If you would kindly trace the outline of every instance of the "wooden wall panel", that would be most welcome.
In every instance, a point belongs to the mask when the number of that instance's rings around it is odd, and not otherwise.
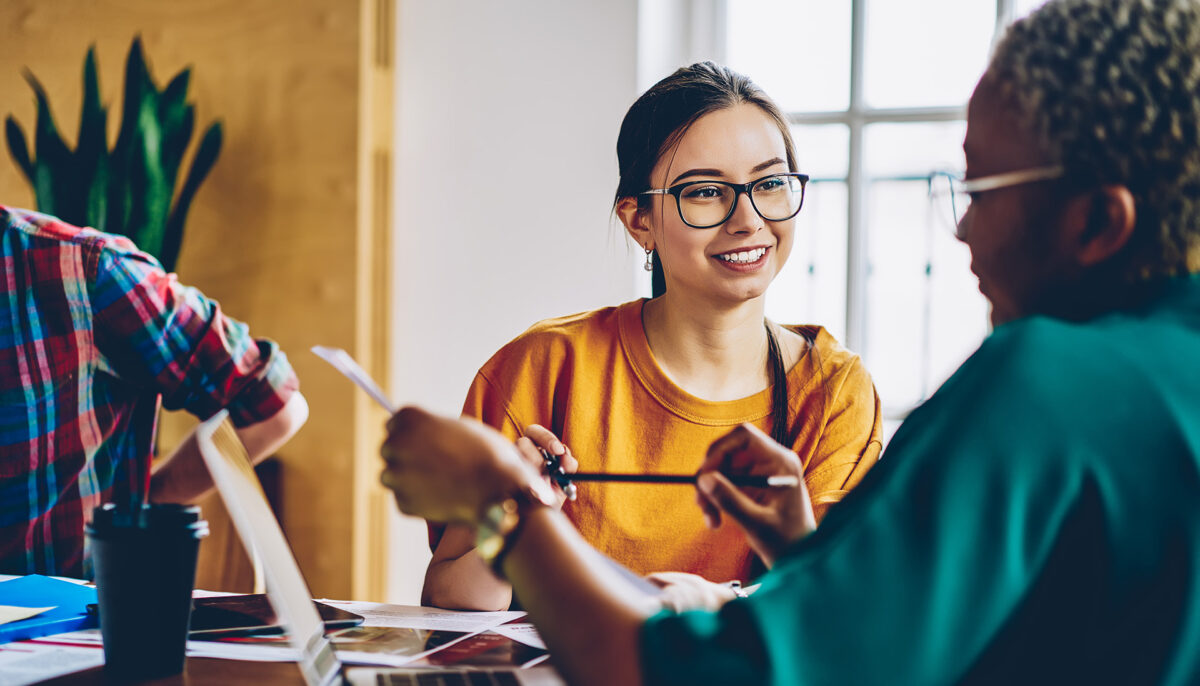
[[[196,105],[197,130],[218,117],[224,122],[225,139],[220,158],[193,205],[178,267],[180,278],[220,301],[225,312],[248,323],[256,334],[278,340],[295,366],[312,411],[308,424],[280,453],[284,527],[315,595],[328,597],[381,596],[380,572],[387,533],[378,531],[385,500],[373,482],[382,415],[368,407],[350,385],[307,350],[316,343],[341,347],[364,359],[376,374],[386,368],[384,291],[375,291],[390,265],[373,254],[389,231],[390,217],[373,194],[389,191],[372,177],[381,174],[377,155],[390,145],[390,117],[371,114],[382,108],[390,115],[390,88],[380,95],[363,91],[382,74],[389,80],[391,47],[376,44],[393,33],[374,24],[391,10],[391,0],[348,2],[336,0],[54,0],[6,0],[0,6],[0,22],[8,28],[0,47],[0,114],[13,113],[29,133],[34,125],[33,97],[20,72],[26,66],[45,84],[60,126],[73,139],[78,120],[83,59],[89,43],[97,46],[101,83],[115,138],[125,55],[133,35],[140,34],[159,86],[184,66],[193,66],[190,98]],[[32,208],[32,195],[7,153],[0,162],[0,203]],[[180,422],[171,421],[167,432],[179,433]]]

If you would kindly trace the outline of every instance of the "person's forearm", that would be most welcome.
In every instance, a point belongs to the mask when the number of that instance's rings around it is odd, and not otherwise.
[[[209,492],[213,486],[211,476],[200,454],[194,431],[169,456],[158,462],[150,479],[149,501],[155,502],[186,503],[195,501]],[[308,417],[308,406],[302,395],[296,391],[281,410],[266,420],[235,430],[242,442],[252,462],[256,463],[272,454],[299,430]]]
[[[517,597],[544,639],[559,669],[571,684],[622,684],[633,686],[641,683],[639,633],[644,620],[661,607],[657,600],[642,593],[603,565],[597,565],[594,551],[561,513],[545,508],[538,508],[528,513],[522,529],[504,561],[504,572],[513,583]]]
[[[512,588],[505,582],[496,577],[472,548],[459,557],[431,563],[426,573],[421,603],[425,605],[447,609],[485,611],[507,610],[511,604]]]

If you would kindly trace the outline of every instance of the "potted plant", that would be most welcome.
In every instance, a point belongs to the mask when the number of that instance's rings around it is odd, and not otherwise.
[[[178,193],[175,189],[183,159],[194,133],[194,107],[186,101],[191,68],[182,70],[160,91],[147,67],[140,37],[135,37],[127,57],[122,117],[116,143],[110,150],[107,143],[107,110],[100,98],[94,45],[89,48],[84,64],[82,109],[76,147],[72,151],[59,134],[44,88],[29,70],[24,73],[36,96],[37,116],[33,140],[35,155],[31,157],[23,129],[11,115],[6,118],[6,134],[9,152],[33,188],[38,210],[73,224],[128,236],[139,248],[157,257],[167,271],[174,271],[183,236],[185,218],[197,190],[215,163],[223,140],[220,121],[212,123],[204,133]]]

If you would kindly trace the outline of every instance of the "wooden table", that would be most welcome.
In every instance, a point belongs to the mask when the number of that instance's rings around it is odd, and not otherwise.
[[[258,662],[224,659],[187,657],[184,673],[178,675],[154,680],[133,682],[113,680],[105,675],[101,666],[37,683],[39,686],[82,686],[124,684],[134,683],[145,686],[305,686],[297,664],[289,662]]]

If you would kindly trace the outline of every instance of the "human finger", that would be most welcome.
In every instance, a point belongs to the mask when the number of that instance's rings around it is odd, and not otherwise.
[[[753,535],[763,527],[766,514],[763,507],[736,487],[720,472],[708,472],[697,477],[697,490],[705,496],[709,503],[722,512],[729,515],[749,534]]]
[[[662,589],[658,597],[665,607],[677,612],[688,610],[703,610],[714,611],[737,596],[728,585],[714,583],[694,574],[674,572],[661,572],[649,575],[646,578]]]
[[[714,504],[710,502],[705,494],[697,488],[695,495],[696,501],[701,510],[705,520],[706,526],[711,529],[715,529],[719,527],[721,523],[721,514],[719,509]]]
[[[569,447],[566,447],[566,452],[561,458],[561,463],[563,470],[567,473],[573,473],[579,470],[579,462],[574,456]]]
[[[524,461],[532,466],[539,472],[543,471],[544,465],[544,459],[536,444],[528,438],[523,436],[519,438],[515,441],[515,445]]]
[[[410,405],[402,408],[392,415],[389,419],[386,427],[389,434],[400,432],[411,428],[413,425],[434,420],[435,416],[419,407]]]
[[[531,424],[526,427],[523,434],[539,446],[551,453],[553,455],[561,456],[567,454],[567,448],[557,436],[550,430],[538,424]]]
[[[713,443],[699,472],[718,471],[728,474],[757,472],[771,474],[788,474],[801,475],[803,471],[799,458],[790,448],[782,445],[756,427],[750,424],[742,424],[733,431]]]

